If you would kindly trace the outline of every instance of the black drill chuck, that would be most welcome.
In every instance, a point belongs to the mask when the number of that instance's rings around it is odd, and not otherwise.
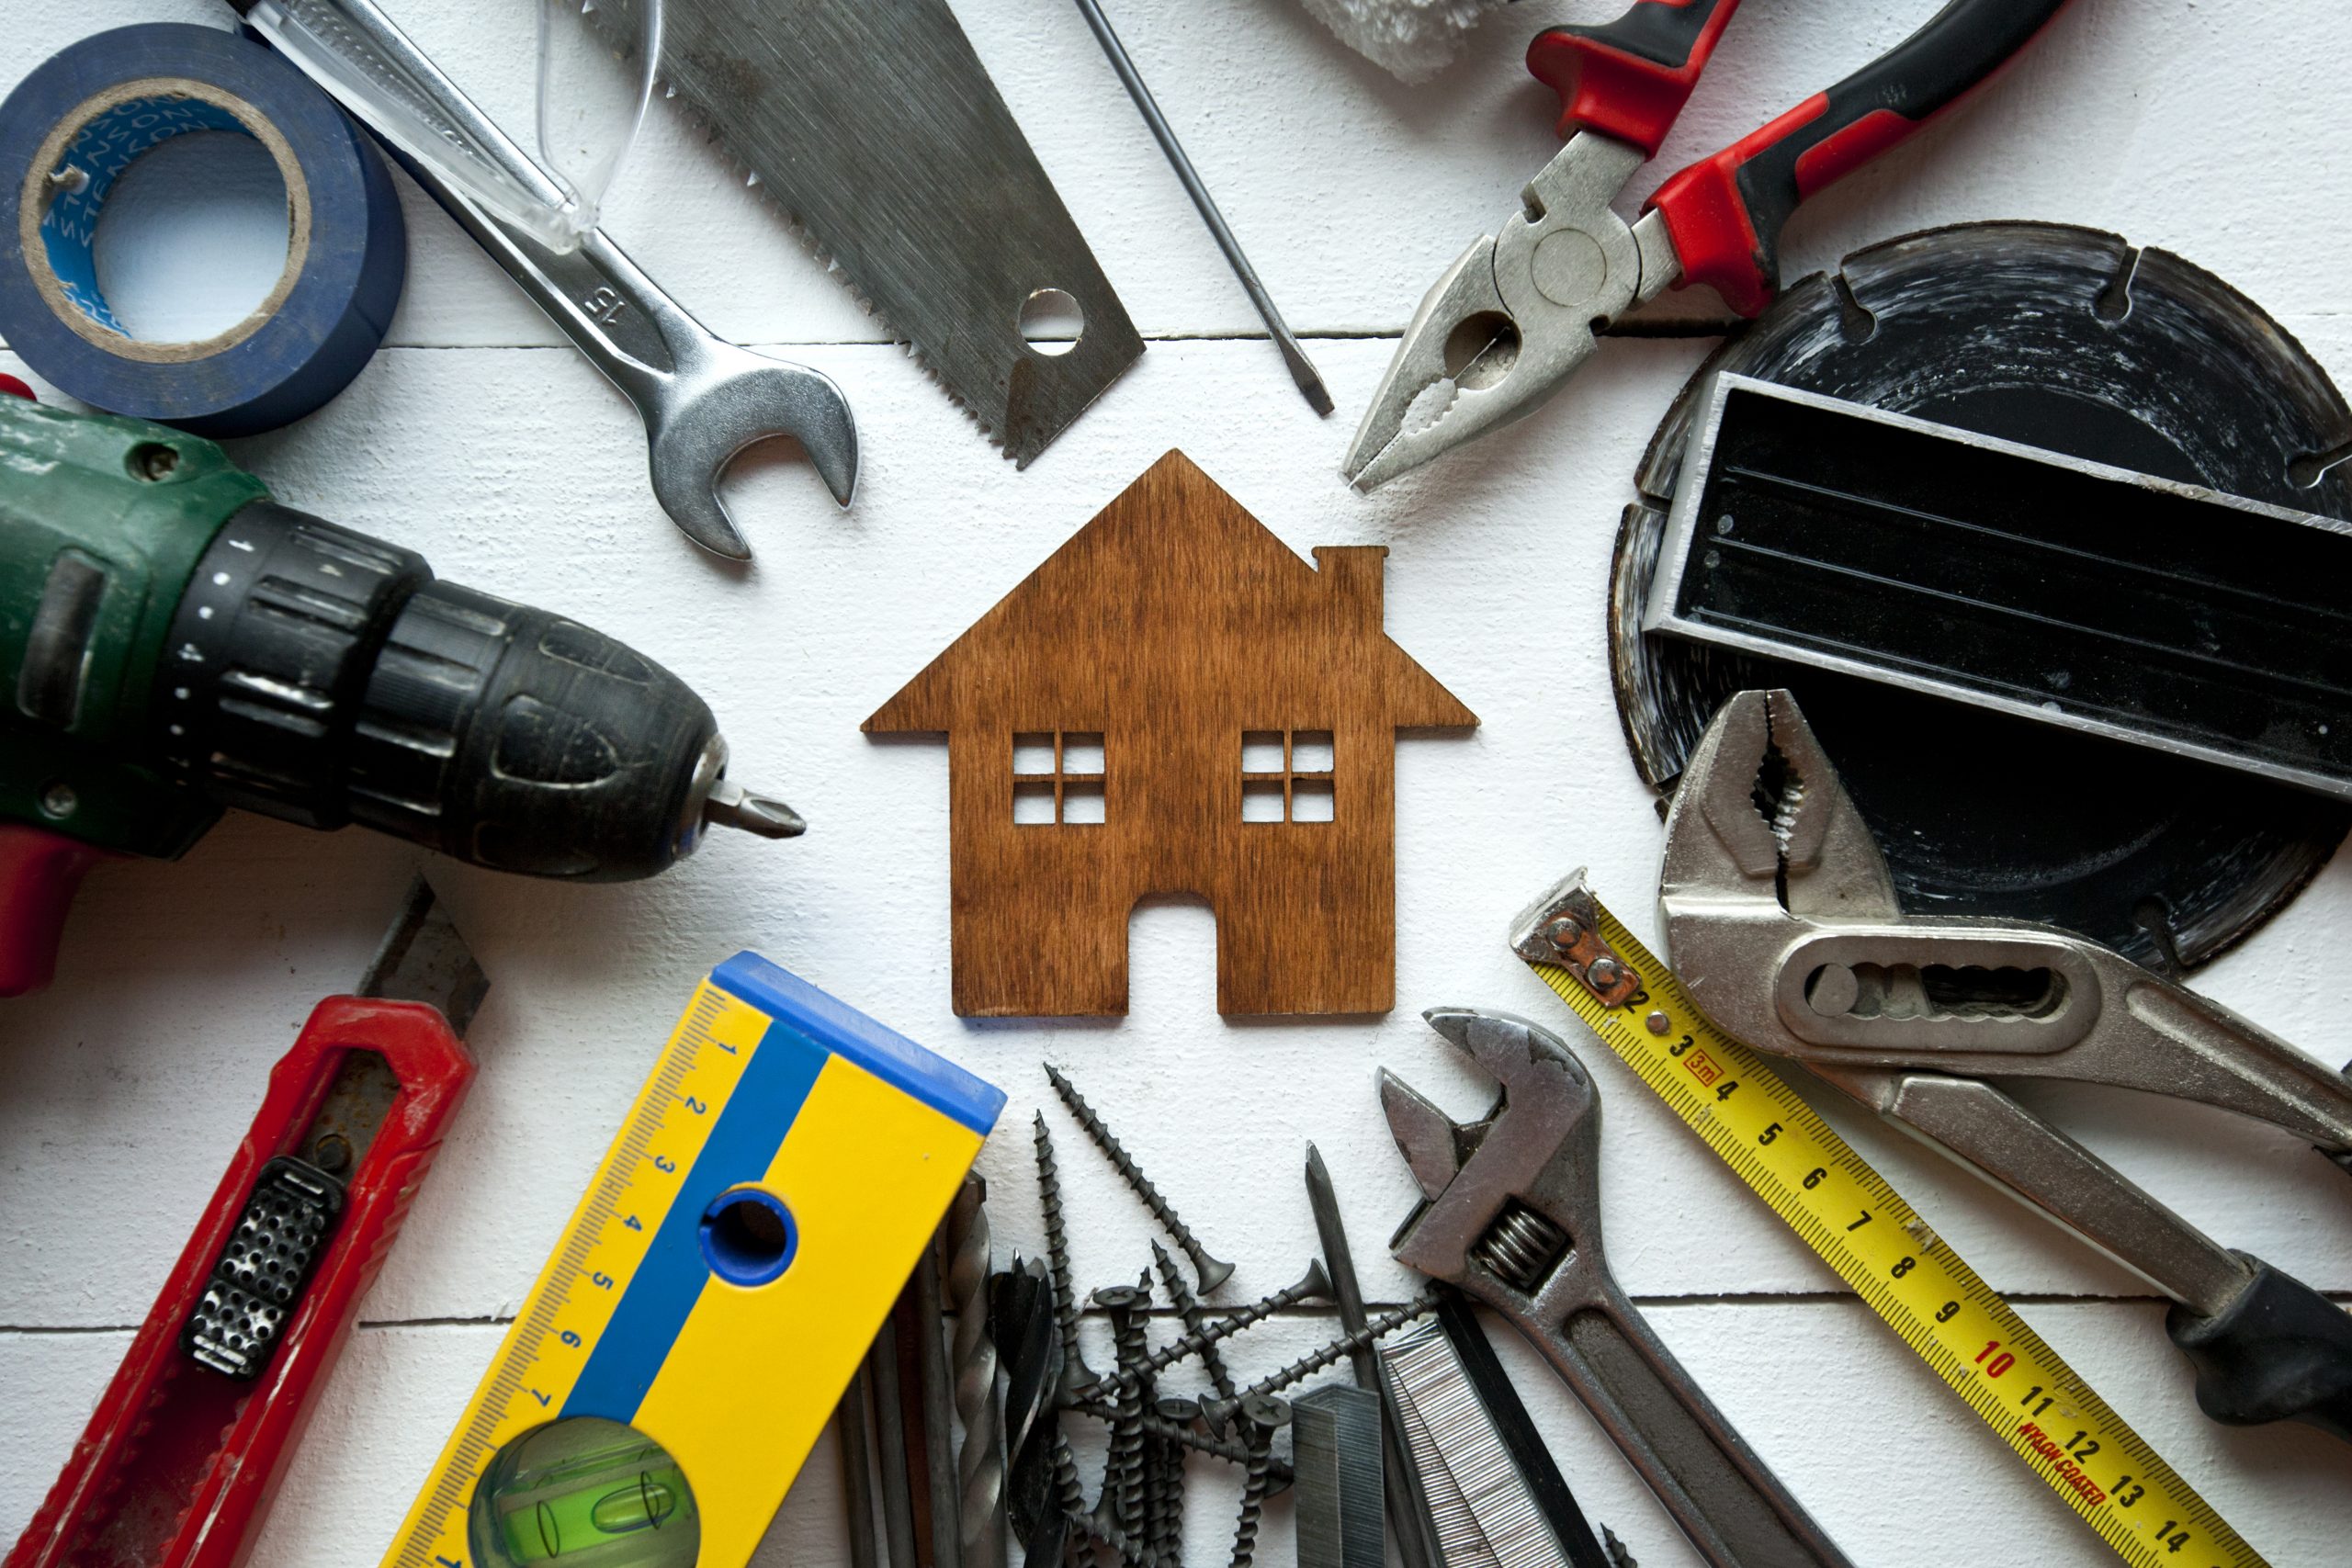
[[[326,829],[356,821],[478,865],[542,876],[608,882],[652,875],[690,852],[713,819],[779,838],[800,831],[797,815],[725,783],[726,750],[709,707],[678,678],[615,639],[558,615],[434,579],[420,556],[265,500],[241,509],[211,543],[174,618],[153,702],[156,754],[183,782],[219,802]]]

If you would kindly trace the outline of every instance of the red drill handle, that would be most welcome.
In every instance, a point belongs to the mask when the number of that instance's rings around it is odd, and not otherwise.
[[[1725,150],[1676,175],[1660,186],[1650,203],[1664,218],[1683,266],[1677,287],[1709,284],[1740,314],[1755,316],[1769,305],[1780,288],[1779,242],[1784,225],[1802,202],[1924,129],[2008,62],[2044,28],[2067,0],[1951,0],[1917,32],[1883,57]]]
[[[44,989],[53,977],[63,921],[73,898],[87,871],[100,861],[119,857],[109,852],[22,825],[0,823],[0,999]]]
[[[474,1058],[437,1010],[423,1004],[335,996],[319,1003],[289,1053],[273,1068],[264,1102],[197,1227],[49,1495],[5,1562],[5,1568],[237,1568],[245,1560],[288,1460],[356,1318],[357,1304],[380,1267],[475,1071]],[[299,1148],[350,1052],[373,1052],[386,1061],[400,1087],[380,1126],[349,1171],[342,1210],[308,1285],[289,1308],[286,1329],[258,1379],[243,1382],[201,1365],[182,1350],[181,1337],[266,1164]]]
[[[1558,92],[1562,108],[1557,129],[1563,138],[1588,130],[1639,145],[1647,156],[1655,156],[1691,93],[1740,0],[1638,0],[1626,14],[1605,25],[1554,27],[1537,35],[1526,55],[1529,72]]]
[[[0,823],[0,1000],[44,989],[53,977],[63,919],[86,872],[100,860],[114,857],[106,852],[28,827]],[[31,387],[15,376],[0,373],[0,393],[37,401]]]

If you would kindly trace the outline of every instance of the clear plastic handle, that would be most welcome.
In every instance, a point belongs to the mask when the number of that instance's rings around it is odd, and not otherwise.
[[[582,231],[594,227],[602,200],[637,134],[649,100],[662,39],[662,0],[540,0],[537,132],[542,162],[564,193],[566,208]]]
[[[242,0],[244,19],[349,110],[411,160],[428,165],[479,207],[556,252],[570,252],[598,222],[597,208],[640,122],[659,53],[662,0],[590,0],[590,27],[564,13],[580,7],[580,0],[539,0],[539,140],[546,168],[523,152],[371,0]]]

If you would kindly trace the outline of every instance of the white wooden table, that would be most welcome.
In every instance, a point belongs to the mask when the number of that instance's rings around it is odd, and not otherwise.
[[[856,507],[838,515],[791,453],[745,462],[729,494],[759,561],[739,571],[695,554],[652,503],[637,418],[449,222],[409,188],[411,282],[386,347],[344,396],[304,423],[234,448],[287,502],[423,549],[443,576],[574,614],[670,663],[717,707],[745,778],[775,787],[814,824],[790,845],[728,836],[655,885],[552,888],[435,863],[432,874],[495,985],[470,1036],[485,1069],[332,1382],[254,1560],[258,1568],[376,1560],[699,974],[752,946],[1008,1088],[1004,1132],[982,1155],[1001,1251],[1041,1249],[1026,1128],[1048,1057],[1070,1069],[1254,1296],[1295,1278],[1315,1242],[1297,1173],[1309,1137],[1330,1159],[1374,1296],[1410,1290],[1381,1245],[1412,1196],[1372,1095],[1374,1066],[1392,1065],[1465,1114],[1484,1100],[1415,1011],[1465,1001],[1569,1022],[1501,942],[1511,913],[1578,863],[1627,918],[1647,927],[1660,835],[1611,714],[1600,624],[1608,547],[1642,442],[1707,341],[1617,341],[1550,407],[1466,456],[1359,499],[1333,476],[1353,424],[1421,289],[1549,154],[1553,100],[1517,64],[1536,25],[1611,15],[1612,0],[1532,0],[1488,21],[1453,69],[1409,90],[1340,48],[1288,0],[1118,0],[1114,18],[1340,403],[1326,423],[1306,409],[1073,7],[1053,0],[956,0],[965,26],[1147,338],[1144,360],[1025,474],[1006,464],[699,138],[659,104],[608,210],[613,235],[715,331],[818,364],[854,399],[866,456]],[[857,722],[1162,451],[1180,445],[1292,545],[1385,543],[1389,630],[1485,719],[1474,739],[1407,741],[1398,755],[1399,1009],[1385,1021],[1227,1024],[1213,1009],[1211,919],[1201,907],[1147,908],[1136,917],[1133,1013],[1118,1023],[970,1024],[949,1012],[945,750],[865,741]],[[237,817],[179,864],[111,864],[83,893],[52,992],[0,1010],[0,1535],[21,1529],[149,1304],[280,1054],[317,998],[350,985],[419,857],[403,845]],[[2022,216],[2102,225],[2212,267],[2276,313],[2340,378],[2352,377],[2352,284],[2341,265],[2352,157],[2342,82],[2352,10],[2331,0],[2081,0],[1987,104],[1820,200],[1791,230],[1792,276],[1877,238],[1946,220]],[[1614,1265],[1679,1358],[1860,1564],[2104,1562],[2098,1541],[1615,1063],[1592,1051],[1608,1111],[1605,1205]],[[1838,1103],[1830,1118],[2275,1564],[2341,1563],[2352,1526],[2345,1448],[2302,1429],[2225,1430],[2202,1418],[2147,1288]],[[2352,1293],[2352,1214],[2341,1178],[2289,1140],[2167,1101],[2053,1089],[2034,1100],[2212,1233],[2331,1291]],[[1677,168],[1896,40],[1934,9],[1928,0],[1752,0],[1660,165]],[[2326,1059],[2346,1057],[2352,871],[2342,861],[2200,986]],[[1697,1561],[1583,1412],[1513,1337],[1500,1347],[1579,1498],[1651,1568]],[[1133,1278],[1150,1230],[1056,1107],[1083,1283]],[[224,17],[205,0],[131,0],[104,9],[0,0],[0,85],[100,24]],[[394,14],[503,113],[526,102],[527,63],[470,38],[463,0],[399,0]],[[817,1568],[844,1560],[838,1479],[820,1445],[759,1560]],[[1193,1470],[1189,1559],[1223,1561],[1238,1483],[1210,1461]],[[1239,1368],[1268,1370],[1331,1327],[1308,1315],[1237,1345]],[[1288,1506],[1273,1510],[1264,1560],[1289,1560]]]

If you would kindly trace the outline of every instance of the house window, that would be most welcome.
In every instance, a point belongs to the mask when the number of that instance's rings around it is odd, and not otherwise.
[[[1329,822],[1335,819],[1334,738],[1330,730],[1245,730],[1241,738],[1242,815],[1244,822]]]
[[[1101,732],[1035,731],[1016,733],[1012,738],[1013,820],[1017,825],[1102,825],[1105,817],[1104,743]]]

